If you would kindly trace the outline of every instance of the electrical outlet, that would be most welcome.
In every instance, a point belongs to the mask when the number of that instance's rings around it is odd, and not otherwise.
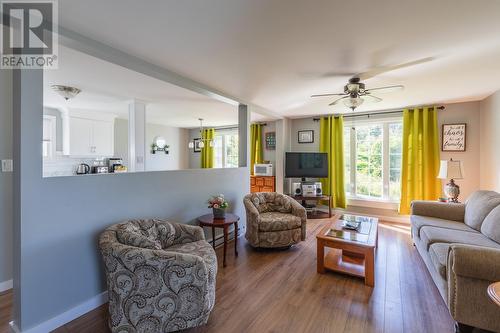
[[[1,171],[4,172],[13,172],[13,160],[11,159],[4,159],[6,160],[1,160]]]

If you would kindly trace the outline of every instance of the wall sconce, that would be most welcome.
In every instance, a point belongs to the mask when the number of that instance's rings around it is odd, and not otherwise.
[[[153,143],[151,146],[151,152],[152,154],[156,154],[157,151],[162,151],[166,154],[169,154],[169,149],[168,151],[169,145],[166,144],[166,141],[164,137],[158,136],[154,138]]]

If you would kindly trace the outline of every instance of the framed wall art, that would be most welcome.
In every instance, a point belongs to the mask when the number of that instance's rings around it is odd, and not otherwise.
[[[265,133],[265,146],[267,150],[275,150],[276,148],[276,133],[274,132],[269,132]]]
[[[314,131],[312,130],[302,130],[298,131],[298,143],[314,143]]]
[[[457,124],[442,124],[442,151],[453,152],[464,152],[466,149],[466,123],[459,123]]]

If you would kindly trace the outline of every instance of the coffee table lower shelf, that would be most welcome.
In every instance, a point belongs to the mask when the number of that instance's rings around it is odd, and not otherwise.
[[[328,251],[324,258],[324,263],[323,265],[325,269],[358,277],[365,278],[365,262],[364,257],[358,257],[351,255],[343,255],[342,250],[333,248],[326,251]]]

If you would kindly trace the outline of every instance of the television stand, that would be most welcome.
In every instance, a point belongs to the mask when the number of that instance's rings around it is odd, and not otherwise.
[[[307,218],[310,219],[319,219],[330,218],[332,217],[331,202],[331,196],[327,195],[319,195],[317,196],[291,196],[296,200],[300,202],[301,202],[302,206],[306,208],[312,208],[307,203],[307,201],[327,201],[328,203],[328,213],[318,210],[308,211],[307,214]]]

